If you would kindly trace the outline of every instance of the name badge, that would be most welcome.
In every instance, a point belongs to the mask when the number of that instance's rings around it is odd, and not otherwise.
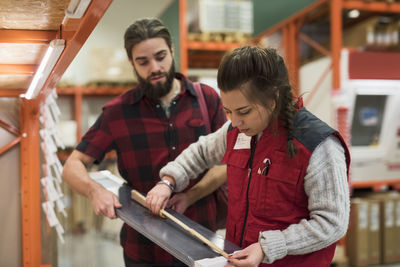
[[[243,133],[239,133],[235,144],[234,149],[250,149],[251,147],[251,136],[248,136]]]

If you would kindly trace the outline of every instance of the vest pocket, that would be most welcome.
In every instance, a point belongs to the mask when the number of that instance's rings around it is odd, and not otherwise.
[[[296,166],[294,162],[287,162],[286,160],[280,162],[276,161],[272,162],[266,175],[260,174],[257,171],[259,167],[262,167],[262,164],[255,169],[253,173],[255,179],[253,188],[255,196],[254,200],[254,215],[261,217],[281,217],[290,215],[293,211],[297,188],[301,170]]]
[[[246,188],[246,184],[248,172],[248,164],[250,153],[249,151],[237,152],[239,151],[228,151],[224,157],[223,162],[227,164],[227,173],[228,195],[228,209],[230,205],[232,210],[236,209],[232,206],[240,204],[240,199],[243,198],[242,194],[244,194],[243,189]]]

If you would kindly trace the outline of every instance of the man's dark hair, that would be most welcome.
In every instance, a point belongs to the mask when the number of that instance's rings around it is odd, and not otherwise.
[[[158,37],[163,38],[171,51],[172,45],[172,41],[170,33],[166,26],[157,18],[146,18],[137,20],[131,25],[127,29],[124,36],[125,48],[129,59],[132,60],[132,48],[137,44],[145,40]]]

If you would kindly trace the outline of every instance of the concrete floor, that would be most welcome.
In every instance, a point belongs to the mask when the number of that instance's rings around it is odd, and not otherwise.
[[[66,234],[64,237],[66,243],[58,245],[58,267],[87,267],[91,266],[102,267],[123,267],[124,265],[122,248],[120,245],[118,240],[113,236],[108,236],[103,233],[93,231],[92,231],[81,234]]]
[[[108,267],[124,267],[122,248],[119,244],[118,236],[116,232],[106,232],[90,231],[80,234],[64,234],[65,244],[58,243],[58,267],[81,267],[85,266]],[[379,265],[369,266],[370,267],[400,267],[400,263],[398,264]],[[219,232],[222,236],[225,232]]]

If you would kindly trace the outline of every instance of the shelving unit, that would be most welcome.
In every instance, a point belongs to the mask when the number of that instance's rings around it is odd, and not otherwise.
[[[1,120],[0,126],[16,136],[14,140],[4,146],[0,150],[0,155],[4,154],[12,147],[20,144],[20,161],[19,161],[21,180],[21,215],[22,219],[21,223],[22,253],[22,264],[24,267],[33,266],[50,266],[52,265],[42,263],[41,217],[40,160],[39,121],[38,119],[40,106],[45,100],[57,83],[107,9],[112,0],[92,0],[84,16],[79,19],[71,19],[66,17],[59,26],[57,31],[46,31],[34,30],[30,31],[18,30],[1,30],[0,38],[0,42],[9,43],[39,43],[48,45],[51,40],[58,37],[65,40],[66,44],[63,52],[57,63],[43,86],[39,95],[36,99],[28,100],[24,98],[20,98],[19,104],[20,116],[20,129],[16,129]],[[10,71],[10,66],[0,66],[0,74],[6,74],[24,73],[33,74],[36,70],[36,65],[31,67],[31,64],[22,64],[14,66]],[[3,88],[0,91],[0,97],[19,97],[20,93],[25,93],[26,88],[13,89]]]
[[[290,70],[294,77],[292,82],[295,86],[295,88],[299,88],[299,80],[300,58],[299,51],[300,39],[321,53],[331,58],[331,63],[328,68],[324,71],[311,91],[310,95],[314,95],[323,81],[325,80],[329,72],[332,71],[332,87],[334,91],[341,89],[340,63],[340,54],[343,47],[342,44],[343,32],[342,34],[343,22],[342,14],[343,10],[357,9],[377,13],[400,13],[400,3],[396,2],[392,3],[372,1],[369,2],[361,0],[319,0],[288,18],[261,33],[254,38],[255,43],[261,44],[262,39],[280,31],[282,32],[282,45],[286,61]],[[329,16],[330,20],[330,51],[299,30],[305,24],[319,19],[324,16]],[[398,189],[400,182],[400,176],[399,179],[366,181],[360,182],[351,182],[352,188],[371,188],[375,190],[390,186]]]
[[[187,12],[187,0],[179,0],[179,15],[180,57],[180,71],[186,76],[188,68],[194,68],[201,67],[205,65],[210,68],[218,68],[220,60],[222,59],[224,52],[234,49],[244,44],[236,42],[197,41],[192,41],[188,40]],[[212,62],[210,63],[201,63],[205,61]]]
[[[74,86],[70,87],[57,87],[57,94],[61,96],[72,96],[74,100],[74,112],[73,117],[77,124],[77,133],[76,131],[77,142],[81,139],[82,135],[82,101],[84,96],[116,96],[132,88],[130,87],[118,87],[86,86]],[[65,160],[65,154],[63,158]]]

